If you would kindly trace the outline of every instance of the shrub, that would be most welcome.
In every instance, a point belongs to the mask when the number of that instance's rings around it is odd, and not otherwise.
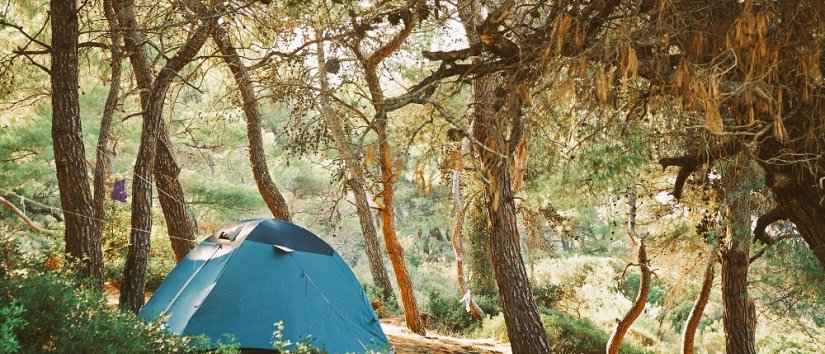
[[[23,308],[15,301],[12,301],[0,306],[0,353],[14,353],[19,351],[20,346],[15,335],[15,332],[26,324],[22,317]]]
[[[639,286],[641,279],[639,273],[637,272],[626,274],[624,280],[618,282],[620,286],[616,286],[615,289],[623,294],[627,299],[634,300],[638,293]],[[661,281],[657,278],[653,278],[651,281],[650,290],[648,296],[648,304],[660,305],[663,304],[666,294],[666,290]]]
[[[401,315],[401,310],[397,300],[394,295],[389,299],[383,299],[383,290],[379,287],[365,282],[362,286],[376,314],[380,318],[386,318]]]
[[[447,297],[436,291],[430,291],[428,294],[428,300],[427,311],[430,317],[428,323],[431,328],[446,333],[465,333],[480,327],[482,322],[475,319],[467,313],[462,302],[456,297]]]
[[[549,309],[554,308],[557,303],[564,299],[567,294],[566,288],[558,284],[548,283],[535,287],[532,291],[538,305]]]
[[[8,352],[39,353],[190,353],[202,352],[210,346],[208,340],[201,338],[190,338],[176,336],[162,329],[158,323],[146,323],[138,319],[132,314],[106,309],[100,293],[90,290],[68,277],[58,273],[42,273],[35,270],[28,275],[15,278],[0,279],[0,303],[13,304],[11,312],[15,316],[5,318],[0,326],[0,342]],[[236,352],[232,347],[222,346],[217,351],[223,353]]]
[[[466,311],[463,302],[457,297],[453,297],[445,296],[439,292],[431,290],[428,294],[427,312],[430,316],[428,325],[432,328],[445,333],[450,333],[467,334],[481,327],[482,321],[476,320]],[[496,316],[501,310],[498,299],[494,297],[479,295],[474,295],[473,299],[486,316]]]
[[[591,321],[578,319],[555,310],[543,309],[541,317],[547,333],[552,353],[565,354],[603,354],[610,334],[595,326]],[[507,332],[503,316],[501,315],[484,321],[484,326],[473,334],[480,337],[492,337],[502,340],[507,339]],[[626,341],[619,350],[623,354],[646,354],[650,352]]]

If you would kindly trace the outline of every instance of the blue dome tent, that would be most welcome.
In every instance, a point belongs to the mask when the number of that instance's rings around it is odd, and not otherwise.
[[[237,225],[221,230],[198,245],[172,270],[138,315],[145,320],[162,319],[170,332],[185,335],[206,335],[214,344],[229,335],[245,350],[272,350],[274,325],[281,321],[283,325],[282,341],[299,342],[310,336],[312,344],[331,353],[361,353],[389,348],[388,341],[358,281],[340,256],[325,242],[309,231],[288,222],[266,219],[244,221]]]

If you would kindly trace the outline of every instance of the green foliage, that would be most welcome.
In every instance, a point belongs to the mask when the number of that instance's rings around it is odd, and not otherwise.
[[[693,301],[687,301],[681,303],[673,309],[666,315],[670,318],[671,325],[676,333],[681,333],[694,305]],[[712,313],[706,310],[701,319],[698,326],[699,331],[703,331],[707,328],[713,325],[714,322],[720,319],[720,316],[716,316]]]
[[[25,321],[22,317],[24,310],[15,300],[12,300],[0,306],[0,353],[17,353],[20,349],[20,345],[15,335],[18,330],[26,325]]]
[[[427,311],[430,316],[429,326],[443,333],[460,333],[477,328],[481,325],[481,322],[474,319],[468,314],[459,298],[445,296],[440,293],[431,290],[428,295]]]
[[[0,128],[0,186],[14,186],[18,189],[25,187],[52,185],[56,184],[56,179],[53,168],[49,163],[53,158],[53,151],[51,147],[51,124],[45,112],[37,112],[25,120],[18,119],[2,122]]]
[[[0,296],[4,303],[14,303],[13,317],[9,320],[4,320],[4,324],[12,321],[11,329],[3,328],[3,345],[17,342],[17,351],[24,353],[197,353],[212,346],[205,339],[178,337],[167,332],[157,323],[144,323],[131,314],[117,311],[106,308],[100,294],[59,273],[47,273],[31,270],[27,276],[4,279],[0,285]],[[228,353],[235,352],[231,347],[221,346],[219,352]]]
[[[625,274],[624,280],[619,282],[620,286],[617,286],[616,290],[623,294],[628,299],[633,300],[637,296],[641,279],[637,271],[636,273],[631,273]],[[648,294],[648,304],[662,305],[668,292],[667,291],[660,280],[655,277],[651,279],[650,290]]]
[[[379,318],[386,318],[403,315],[403,313],[395,296],[393,296],[389,299],[383,299],[383,290],[379,287],[372,284],[365,284],[362,285],[367,296],[371,301],[371,303],[379,303],[380,307],[375,311]]]
[[[202,178],[198,177],[189,181],[187,193],[190,197],[193,204],[206,207],[224,217],[228,219],[236,219],[231,216],[243,213],[248,213],[264,206],[263,201],[257,191],[254,187],[234,182],[212,179]]]
[[[603,354],[609,337],[607,332],[599,328],[588,320],[578,319],[562,312],[543,308],[541,318],[548,336],[552,353],[567,354]],[[484,321],[483,327],[474,334],[478,336],[491,337],[503,339],[508,335],[502,314],[493,318]],[[623,354],[647,354],[652,353],[626,340],[619,351]]]
[[[532,291],[537,304],[546,308],[554,308],[557,303],[564,299],[565,296],[568,296],[568,291],[565,286],[551,283],[546,283],[541,285],[534,287]]]

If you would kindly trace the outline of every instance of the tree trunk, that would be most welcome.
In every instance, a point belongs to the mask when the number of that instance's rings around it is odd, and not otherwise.
[[[636,238],[637,236],[636,229],[637,221],[636,217],[637,213],[637,196],[636,185],[632,184],[628,190],[628,206],[629,210],[628,223],[628,237],[631,244],[634,248],[638,247]]]
[[[639,243],[637,254],[637,261],[641,271],[641,278],[637,296],[632,306],[623,318],[619,322],[608,342],[606,352],[609,354],[618,354],[622,343],[623,339],[635,320],[640,316],[644,309],[646,304],[650,288],[651,276],[651,272],[649,266],[649,261],[647,257],[644,238]]]
[[[228,33],[220,26],[213,26],[211,33],[211,37],[218,47],[226,64],[229,66],[242,97],[243,107],[247,124],[247,134],[249,145],[249,157],[252,170],[259,192],[270,210],[274,218],[290,221],[290,215],[286,201],[269,174],[261,129],[261,116],[252,81],[246,68],[243,64],[237,51],[232,45]]]
[[[825,191],[825,179],[815,183],[813,178],[807,184],[785,182],[780,178],[769,178],[768,181],[778,206],[784,211],[790,221],[795,225],[813,253],[819,262],[821,268],[825,269]],[[822,183],[822,188],[816,185]]]
[[[497,292],[492,264],[491,262],[489,221],[483,209],[484,207],[481,202],[477,200],[470,209],[468,228],[468,238],[470,242],[469,253],[469,287],[474,293],[489,296],[494,296]]]
[[[385,112],[383,117],[376,117],[376,127],[378,131],[380,163],[383,190],[381,194],[383,202],[380,211],[382,222],[382,230],[389,257],[393,265],[405,314],[406,324],[411,331],[420,335],[425,335],[426,331],[418,311],[412,283],[405,262],[403,248],[398,240],[395,228],[394,211],[394,183],[396,177],[393,170],[393,162],[391,150],[388,141]]]
[[[720,243],[722,294],[724,310],[723,316],[726,344],[726,353],[731,354],[755,354],[755,307],[748,294],[748,278],[751,237],[751,219],[750,186],[754,184],[753,172],[748,157],[741,153],[734,157],[723,166],[721,181],[724,194],[723,207],[725,222],[724,237]]]
[[[512,155],[521,140],[521,102],[511,87],[507,87],[504,75],[490,75],[474,79],[473,86],[474,119],[472,125],[472,136],[484,146],[473,145],[480,160],[485,189],[486,207],[491,226],[490,248],[493,267],[512,349],[515,354],[529,354],[550,353],[550,346],[530,286],[520,249],[515,207],[512,190],[513,182],[510,175]],[[478,30],[481,11],[480,3],[472,0],[459,2],[459,12],[470,45],[477,45],[481,42]],[[503,97],[496,97],[496,88],[505,93]],[[509,136],[504,135],[510,130]]]
[[[403,16],[404,28],[389,40],[369,55],[365,57],[361,51],[360,40],[355,43],[354,52],[364,70],[366,82],[370,93],[374,113],[373,127],[377,134],[378,142],[378,150],[382,185],[380,213],[382,224],[382,230],[389,257],[394,269],[405,316],[407,326],[411,331],[420,335],[425,335],[426,330],[418,310],[411,280],[405,264],[404,253],[396,233],[394,203],[394,186],[397,176],[394,170],[394,161],[387,128],[387,113],[384,102],[384,93],[381,87],[377,71],[382,61],[399,49],[409,36],[418,20],[416,11],[408,11]],[[416,2],[415,6],[420,7],[423,2]]]
[[[709,251],[708,263],[704,274],[703,283],[698,296],[684,327],[682,339],[682,354],[694,354],[694,344],[695,334],[710,296],[714,279],[714,268],[716,261],[716,250],[713,249]]]
[[[360,164],[349,145],[351,141],[344,129],[341,119],[332,108],[328,97],[330,90],[325,66],[326,60],[322,36],[319,31],[316,35],[318,42],[317,60],[319,71],[320,91],[320,101],[321,109],[330,133],[343,160],[349,176],[347,182],[353,194],[365,244],[365,249],[373,281],[382,291],[382,296],[386,301],[393,297],[392,287],[383,260],[380,243],[375,228],[372,212],[369,207],[367,194],[365,188],[365,178]]]
[[[118,104],[120,90],[122,53],[121,52],[121,36],[118,23],[111,0],[103,0],[103,7],[104,13],[109,26],[111,39],[110,43],[111,61],[111,67],[110,86],[101,119],[96,152],[96,164],[94,174],[94,214],[99,223],[105,219],[105,211],[104,207],[107,195],[106,182],[111,174],[111,156],[113,152],[110,146],[111,129],[114,112]]]
[[[483,319],[484,314],[480,307],[473,300],[471,289],[467,287],[463,263],[463,254],[462,233],[464,225],[466,210],[462,194],[461,182],[463,166],[463,157],[465,150],[469,151],[469,146],[459,141],[459,147],[453,151],[453,156],[450,157],[452,165],[452,172],[451,191],[453,203],[453,221],[451,229],[451,243],[456,261],[456,272],[459,294],[462,298],[462,302],[466,310],[474,319],[479,320]]]
[[[161,141],[158,148],[154,169],[155,181],[159,190],[159,199],[164,215],[171,244],[177,260],[182,259],[194,246],[197,231],[195,220],[189,211],[185,202],[185,196],[178,177],[180,171],[172,151],[168,131],[161,121],[159,137]],[[145,41],[144,34],[140,32],[133,6],[133,0],[114,0],[114,8],[122,30],[127,51],[140,93],[141,104],[144,120],[148,116],[161,113],[150,112],[159,105],[152,102],[153,97],[152,93],[155,79],[152,67],[142,45]],[[164,101],[166,96],[154,96]]]
[[[144,118],[139,148],[135,165],[132,189],[132,205],[130,243],[128,250],[123,281],[121,285],[120,304],[121,309],[137,312],[144,303],[145,275],[148,261],[152,223],[152,195],[154,168],[161,133],[163,128],[162,114],[167,90],[178,72],[193,59],[205,42],[214,19],[207,24],[200,25],[176,54],[162,68],[152,86],[152,90],[148,98],[148,105],[144,105]],[[127,0],[122,2],[120,13],[127,21],[120,20],[126,31],[124,39],[133,61],[138,57],[144,57],[142,35],[137,30],[133,3]]]
[[[521,102],[514,93],[498,99],[492,94],[494,85],[499,85],[494,78],[487,77],[474,81],[474,110],[473,137],[484,146],[476,146],[476,153],[479,157],[485,182],[486,209],[491,221],[491,255],[509,337],[514,353],[549,353],[549,343],[531,291],[519,244],[520,237],[517,227],[515,205],[510,174],[509,158],[520,138],[511,134],[505,138],[506,123],[520,121]],[[513,92],[512,88],[505,88],[502,92]],[[512,132],[519,130],[513,127]]]
[[[462,144],[458,141],[459,147],[453,151],[453,156],[448,157],[452,165],[451,178],[451,189],[453,209],[453,220],[451,228],[451,244],[453,249],[456,262],[456,275],[459,292],[459,296],[464,296],[468,289],[466,285],[463,263],[463,256],[462,233],[465,216],[465,210],[461,187],[461,181],[463,166],[463,161]]]
[[[78,42],[79,32],[77,2],[52,0],[50,6],[52,41],[51,51],[52,120],[52,133],[54,157],[62,207],[65,217],[65,250],[69,257],[79,262],[77,269],[77,273],[92,280],[97,287],[102,286],[102,254],[100,240],[100,230],[94,218],[93,199],[88,180],[80,114],[78,86]]]
[[[163,213],[171,245],[177,262],[183,259],[194,246],[196,242],[197,224],[195,218],[190,212],[186,203],[183,188],[178,178],[180,171],[171,148],[172,148],[167,129],[162,125],[154,172],[155,182],[159,192],[158,197]]]

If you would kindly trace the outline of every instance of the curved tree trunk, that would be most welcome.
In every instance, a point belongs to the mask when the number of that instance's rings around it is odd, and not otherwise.
[[[780,183],[770,181],[773,194],[777,203],[785,213],[787,217],[797,228],[818,261],[821,268],[825,269],[825,176],[822,181],[816,182],[812,179],[810,184],[797,184],[790,186],[784,186]],[[822,188],[816,185],[821,182]]]
[[[92,280],[98,288],[102,284],[102,273],[103,267],[100,240],[100,230],[94,218],[93,196],[89,186],[80,115],[78,67],[78,45],[79,31],[77,2],[69,1],[51,0],[50,6],[52,42],[51,49],[52,124],[51,131],[58,184],[62,208],[65,212],[65,251],[70,257],[79,262],[77,270],[79,274]]]
[[[638,293],[631,308],[617,325],[607,344],[606,352],[609,354],[618,354],[622,343],[623,339],[635,320],[640,316],[644,309],[646,304],[650,288],[651,276],[651,272],[649,266],[649,261],[646,252],[645,242],[643,238],[639,244],[637,255],[637,261],[641,271],[641,278]]]
[[[330,88],[327,77],[325,51],[321,33],[316,33],[317,46],[317,58],[320,86],[320,101],[321,109],[330,133],[343,160],[349,175],[347,183],[354,196],[356,208],[358,214],[364,240],[367,257],[373,282],[382,290],[382,296],[386,301],[393,297],[392,286],[383,260],[380,243],[376,231],[372,213],[369,207],[367,194],[364,187],[365,183],[364,173],[350,146],[351,141],[344,129],[341,119],[333,109],[329,101]]]
[[[196,241],[197,223],[186,203],[184,191],[178,178],[180,169],[172,152],[168,132],[165,127],[161,125],[160,141],[155,162],[155,183],[159,191],[158,197],[163,213],[171,245],[177,261],[181,260],[195,245]]]
[[[396,176],[393,170],[393,162],[391,150],[388,141],[386,126],[386,116],[382,117],[376,117],[376,127],[379,132],[379,149],[383,191],[381,195],[383,202],[380,212],[382,220],[382,230],[389,256],[395,271],[405,315],[406,324],[411,331],[420,335],[425,335],[426,331],[418,311],[412,283],[405,262],[403,249],[397,237],[395,224],[394,201],[394,184]]]
[[[171,244],[177,260],[183,258],[194,246],[197,230],[195,219],[189,211],[186,204],[183,189],[178,179],[180,169],[177,164],[172,150],[168,132],[161,121],[159,137],[161,140],[159,144],[154,169],[155,182],[159,190],[159,199],[166,223]],[[145,39],[137,24],[134,10],[129,10],[133,5],[132,0],[113,0],[113,4],[122,32],[128,55],[137,84],[140,89],[140,98],[144,120],[148,116],[161,113],[149,112],[155,107],[163,107],[152,103],[153,97],[152,93],[155,79],[152,67],[142,45],[137,47],[130,43],[144,43]],[[127,41],[127,37],[131,37],[131,42]],[[165,100],[165,96],[161,96],[160,100]]]
[[[252,170],[259,192],[267,205],[274,218],[290,221],[290,215],[286,201],[269,174],[261,129],[261,116],[251,78],[246,68],[243,64],[237,51],[232,45],[228,33],[220,26],[214,26],[211,32],[211,37],[218,47],[224,60],[230,69],[241,94],[247,125],[247,134],[249,145],[249,157]]]
[[[176,54],[162,68],[152,86],[152,90],[148,97],[148,104],[144,104],[144,118],[139,148],[135,165],[132,189],[132,205],[130,243],[128,250],[123,281],[121,285],[120,304],[121,309],[137,312],[144,303],[145,277],[149,251],[152,222],[151,211],[154,168],[162,127],[162,113],[167,90],[179,71],[194,58],[207,39],[210,27],[215,23],[213,19],[206,24],[200,25]],[[145,64],[145,54],[143,50],[143,36],[137,29],[133,4],[130,0],[122,1],[118,11],[125,32],[124,39],[133,61],[141,61]]]
[[[752,207],[749,186],[755,185],[755,180],[749,159],[745,154],[741,153],[731,158],[722,169],[721,183],[724,189],[723,207],[725,223],[724,237],[720,244],[722,293],[724,311],[723,316],[726,344],[726,353],[731,354],[755,354],[755,306],[748,293],[748,274],[750,261],[751,229],[751,215]]]
[[[706,306],[709,300],[713,284],[715,273],[715,268],[716,258],[715,249],[709,251],[708,263],[704,275],[702,286],[692,309],[684,327],[682,338],[682,354],[694,354],[694,341],[696,332]]]
[[[426,329],[419,313],[413,289],[413,285],[406,267],[403,250],[396,234],[394,203],[394,186],[397,175],[394,170],[395,162],[389,140],[387,125],[387,112],[384,101],[384,93],[381,87],[377,71],[382,61],[399,49],[409,36],[418,21],[417,16],[417,11],[409,11],[402,14],[403,18],[404,28],[389,40],[369,55],[362,53],[361,38],[354,43],[353,51],[363,68],[374,111],[373,127],[377,134],[378,142],[378,151],[382,185],[380,213],[382,224],[382,231],[390,260],[393,266],[405,315],[406,325],[412,332],[422,335],[426,334]],[[415,2],[415,6],[421,6],[422,2]]]
[[[99,223],[105,219],[104,208],[106,197],[106,182],[111,174],[111,156],[113,152],[110,146],[111,129],[114,112],[117,106],[120,92],[120,85],[122,53],[120,49],[121,37],[117,20],[111,0],[103,0],[104,13],[111,33],[111,69],[110,86],[101,119],[96,152],[96,164],[94,174],[94,214]]]

